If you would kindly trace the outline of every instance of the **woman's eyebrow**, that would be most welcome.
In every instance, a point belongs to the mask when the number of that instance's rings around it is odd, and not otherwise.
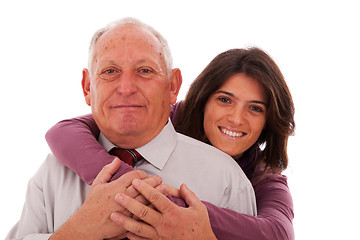
[[[265,106],[267,109],[268,106],[266,105],[268,104],[262,101],[252,100],[254,101],[249,101],[252,103],[261,104]]]
[[[237,98],[233,93],[222,90],[219,90],[214,93],[216,94],[221,93],[232,97]]]

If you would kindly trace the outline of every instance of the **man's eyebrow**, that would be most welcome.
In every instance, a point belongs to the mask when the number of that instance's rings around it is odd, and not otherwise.
[[[142,64],[149,65],[151,67],[157,68],[156,69],[161,71],[163,70],[162,67],[161,63],[157,62],[158,61],[154,61],[151,59],[147,59],[143,58],[145,59],[141,59],[136,62],[137,65],[144,65]]]
[[[140,64],[150,64],[158,66],[159,64],[158,62],[151,59],[145,58],[141,58],[143,59],[140,59],[135,63]]]

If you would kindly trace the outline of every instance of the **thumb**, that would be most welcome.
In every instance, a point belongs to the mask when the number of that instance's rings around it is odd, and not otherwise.
[[[189,207],[195,207],[200,205],[198,204],[202,204],[200,200],[186,185],[187,184],[182,184],[180,187],[180,195],[185,201]]]
[[[121,163],[119,159],[120,158],[115,158],[112,162],[104,166],[95,179],[92,185],[95,185],[103,183],[108,183],[113,175],[119,168]]]

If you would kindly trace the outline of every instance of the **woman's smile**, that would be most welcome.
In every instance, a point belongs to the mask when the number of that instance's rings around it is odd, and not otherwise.
[[[246,135],[246,133],[244,132],[233,130],[231,130],[225,127],[219,127],[219,130],[226,135],[231,137],[234,138],[238,138],[242,137]]]

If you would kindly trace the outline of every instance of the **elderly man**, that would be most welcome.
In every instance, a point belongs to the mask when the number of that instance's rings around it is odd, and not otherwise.
[[[124,175],[115,181],[109,182],[111,175],[119,168],[120,160],[116,160],[101,171],[90,188],[73,172],[58,162],[51,153],[29,183],[24,209],[20,220],[9,233],[6,239],[71,239],[93,239],[118,238],[123,237],[126,229],[109,220],[114,212],[123,212],[124,210],[115,200],[115,194],[122,193],[134,198],[138,193],[130,186],[134,179],[145,179],[153,187],[163,182],[176,187],[185,182],[201,199],[219,206],[250,214],[256,214],[255,199],[251,185],[242,171],[232,158],[220,151],[208,145],[176,133],[169,118],[170,104],[175,103],[181,84],[181,74],[179,69],[172,69],[170,52],[166,42],[161,35],[150,27],[134,19],[124,19],[108,26],[95,34],[90,48],[88,69],[83,70],[82,85],[86,103],[91,106],[93,116],[101,132],[99,141],[108,151],[117,146],[123,149],[136,149],[144,159],[138,162],[137,169]],[[206,166],[207,171],[197,171]],[[146,173],[154,176],[149,178]]]

